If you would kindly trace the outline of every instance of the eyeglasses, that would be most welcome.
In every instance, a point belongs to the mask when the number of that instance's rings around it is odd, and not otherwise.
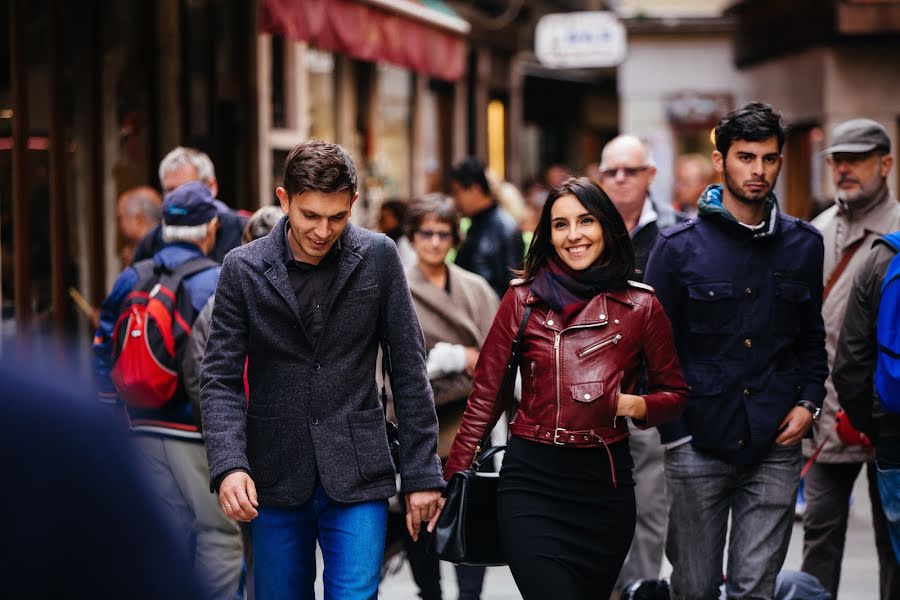
[[[452,237],[452,231],[437,231],[421,229],[416,231],[415,235],[420,239],[424,241],[430,240],[436,237],[441,241],[449,241]]]
[[[650,167],[645,165],[644,166],[632,167],[623,167],[603,169],[600,172],[602,178],[608,179],[612,179],[618,176],[620,170],[626,178],[632,178],[645,171]]]

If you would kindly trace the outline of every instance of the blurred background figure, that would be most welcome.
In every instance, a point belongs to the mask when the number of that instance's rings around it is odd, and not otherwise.
[[[141,186],[127,190],[119,196],[117,203],[117,215],[118,227],[122,241],[119,252],[122,270],[131,264],[136,246],[147,233],[161,222],[162,214],[162,198],[156,190],[148,186]]]
[[[396,244],[402,263],[405,268],[416,263],[416,254],[411,245],[410,241],[404,233],[404,224],[407,208],[407,202],[397,199],[388,199],[381,204],[377,226],[380,231],[392,239]]]
[[[253,583],[252,553],[250,545],[249,527],[244,524],[239,524],[229,519],[219,510],[209,511],[217,526],[219,544],[223,558],[215,566],[218,570],[214,577],[223,585],[219,589],[225,592],[233,589],[231,582],[239,576],[241,569],[236,557],[242,550],[245,569],[244,588],[247,600],[251,600],[255,597]],[[200,391],[200,369],[208,338],[215,297],[212,294],[194,322],[191,332],[186,345],[182,367],[184,386],[191,403],[194,414],[199,418],[201,414],[199,397]],[[258,210],[249,218],[242,237],[242,243],[246,244],[265,236],[277,225],[284,215],[279,206],[267,206]],[[245,370],[244,377],[245,393],[249,399],[249,391]],[[217,504],[216,495],[210,494],[210,499]],[[240,537],[234,534],[240,525]]]
[[[0,366],[0,452],[9,459],[4,462],[4,479],[9,491],[0,498],[0,509],[7,517],[3,537],[7,550],[0,564],[4,598],[75,598],[155,600],[160,598],[185,599],[205,598],[193,574],[191,559],[162,510],[119,423],[91,399],[92,395],[72,374],[49,368],[46,354],[33,362],[18,362],[5,356]]]
[[[642,280],[651,248],[660,230],[676,222],[676,215],[671,207],[655,202],[648,191],[657,171],[645,142],[633,135],[620,135],[609,142],[602,150],[600,170],[602,186],[621,215],[632,240],[635,254],[635,279]],[[662,446],[656,428],[641,430],[629,424],[631,453],[634,461],[635,487],[637,518],[633,541],[615,586],[615,590],[622,590],[630,582],[640,579],[655,579],[660,575],[665,540],[668,506],[666,499]]]
[[[673,202],[674,209],[687,218],[695,218],[697,214],[697,203],[700,196],[707,186],[716,182],[716,175],[710,157],[697,153],[690,153],[680,156],[676,161]]]
[[[428,373],[432,385],[439,424],[438,455],[445,460],[462,419],[472,382],[472,376],[481,346],[490,327],[500,301],[486,280],[478,275],[446,262],[447,255],[459,242],[459,215],[451,199],[440,194],[431,194],[409,205],[406,230],[418,259],[406,272],[416,311],[425,337]],[[407,534],[405,538],[408,559],[423,600],[441,600],[440,561],[426,554],[427,536],[415,544]],[[484,567],[456,566],[460,600],[476,600],[480,597],[485,571]]]
[[[220,264],[229,250],[240,245],[242,234],[248,218],[238,214],[218,198],[218,184],[213,163],[207,154],[193,148],[179,146],[168,153],[161,161],[159,167],[159,179],[165,195],[189,181],[200,181],[210,190],[217,213],[219,224],[216,233],[215,243],[208,256]],[[141,239],[137,247],[133,258],[134,262],[152,257],[163,245],[161,226],[156,226]]]
[[[514,271],[520,269],[522,265],[524,246],[520,231],[514,219],[498,203],[492,193],[486,175],[484,162],[475,157],[469,157],[453,165],[450,174],[452,195],[456,206],[462,215],[471,218],[471,224],[457,254],[456,264],[464,269],[476,273],[486,279],[499,297],[505,294]]]
[[[569,178],[572,174],[568,167],[562,164],[555,163],[549,165],[544,172],[544,182],[549,189],[553,189]]]

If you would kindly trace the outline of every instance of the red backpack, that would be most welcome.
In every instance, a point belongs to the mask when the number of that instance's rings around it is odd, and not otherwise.
[[[120,396],[128,406],[143,409],[158,409],[169,403],[179,390],[179,373],[185,343],[197,314],[182,284],[184,279],[219,264],[204,256],[188,261],[171,270],[148,259],[132,265],[138,274],[138,283],[125,299],[113,332],[113,365],[110,376]]]

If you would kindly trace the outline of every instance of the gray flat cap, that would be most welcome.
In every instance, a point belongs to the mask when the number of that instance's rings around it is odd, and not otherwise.
[[[822,154],[827,155],[838,153],[864,153],[877,150],[886,154],[890,153],[891,143],[887,132],[883,126],[874,120],[863,118],[850,120],[839,124],[833,129],[831,144]]]

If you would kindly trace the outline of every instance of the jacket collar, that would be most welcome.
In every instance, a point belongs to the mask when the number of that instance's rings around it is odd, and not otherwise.
[[[722,202],[722,185],[716,184],[707,187],[702,194],[698,202],[698,212],[700,217],[710,219],[742,233],[756,239],[771,237],[779,232],[779,209],[777,200],[773,192],[765,198],[765,215],[760,227],[753,227],[739,222],[724,206]]]
[[[289,307],[302,329],[299,305],[289,280],[285,263],[286,241],[284,230],[287,220],[286,215],[268,235],[254,243],[259,244],[259,252],[262,260],[265,277]],[[349,222],[339,239],[342,249],[337,258],[338,262],[337,268],[330,292],[330,303],[325,317],[326,323],[335,298],[339,296],[362,259],[360,251],[362,241],[359,231]],[[306,330],[306,338],[311,341]]]
[[[633,308],[636,303],[629,288],[600,293],[596,296],[581,310],[573,321],[564,326],[560,315],[548,307],[547,316],[542,325],[552,330],[557,331],[578,327],[586,327],[604,325],[608,322],[608,302],[613,301]],[[543,301],[530,290],[525,299],[525,304],[534,304]]]

